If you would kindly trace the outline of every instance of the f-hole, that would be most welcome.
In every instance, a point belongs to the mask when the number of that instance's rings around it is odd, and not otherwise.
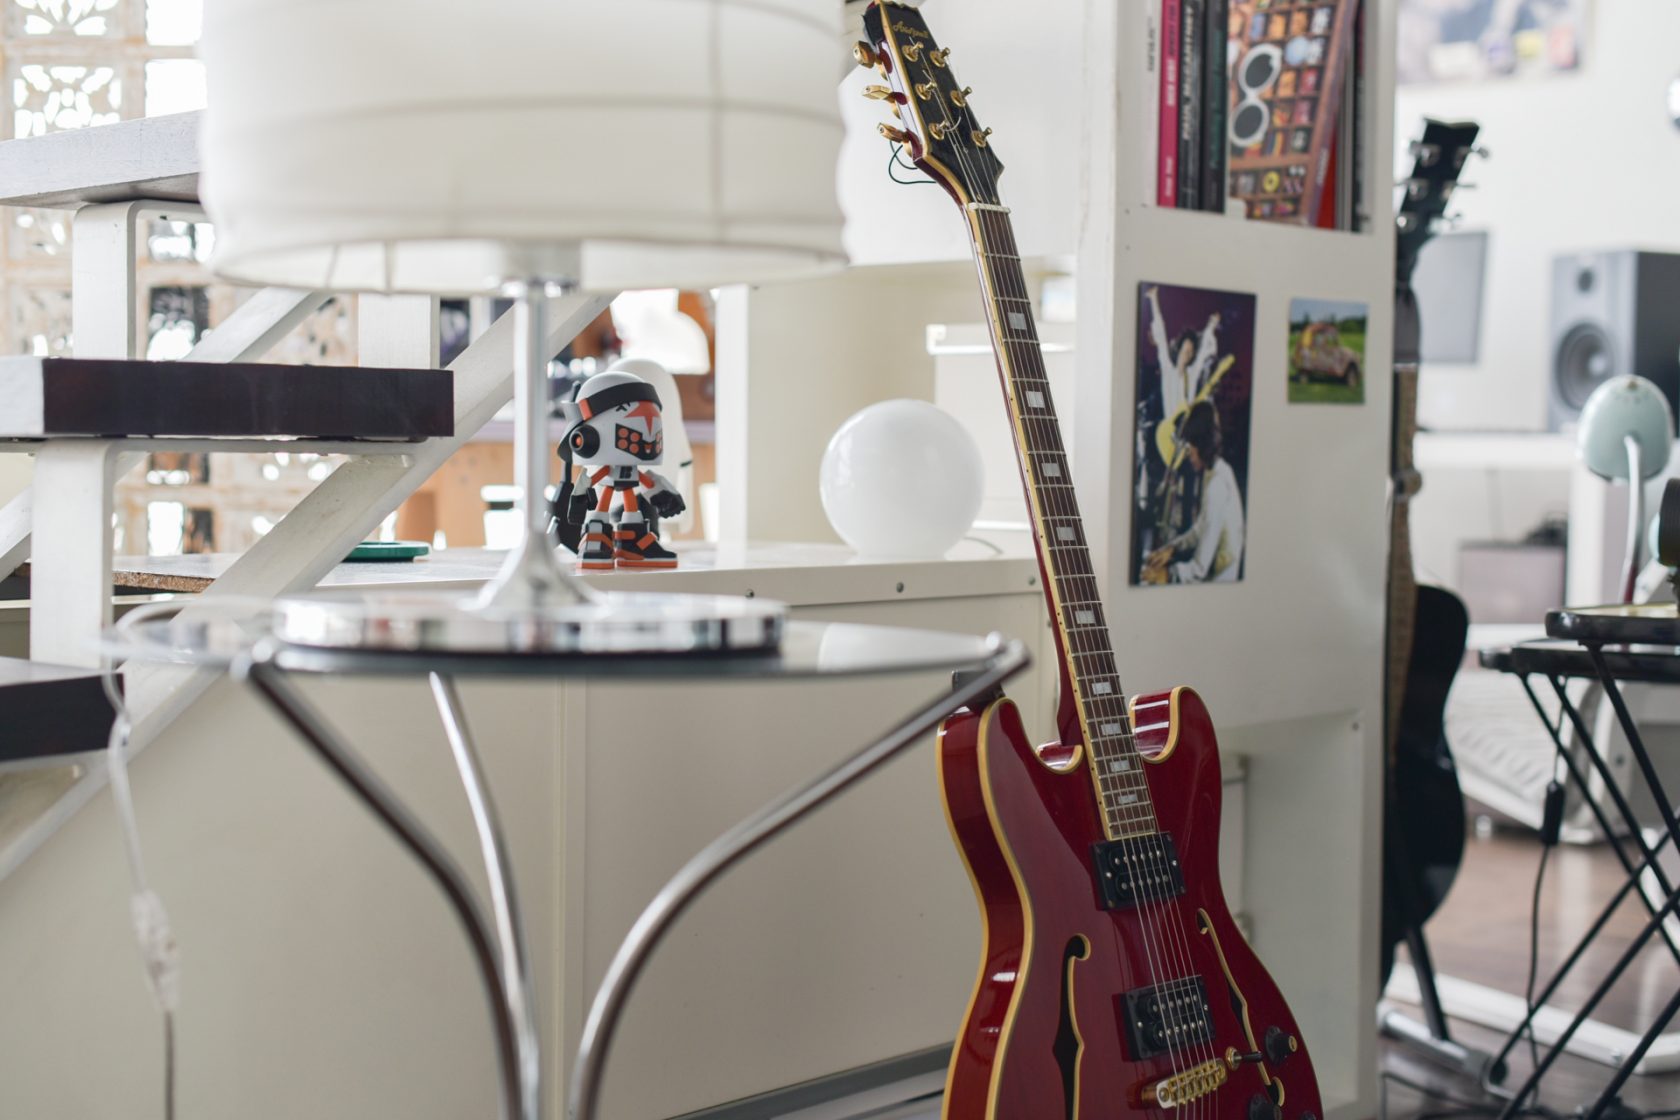
[[[1062,978],[1058,1026],[1051,1050],[1060,1070],[1064,1094],[1064,1120],[1076,1120],[1078,1095],[1078,1069],[1083,1046],[1075,1016],[1073,989],[1073,979],[1076,962],[1090,958],[1090,942],[1082,935],[1076,935],[1067,942],[1062,953]]]

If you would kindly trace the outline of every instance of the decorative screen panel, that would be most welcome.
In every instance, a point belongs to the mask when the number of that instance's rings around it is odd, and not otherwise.
[[[129,6],[124,0],[10,0],[8,4],[7,32],[11,37],[34,39],[118,39],[125,31],[124,19]]]

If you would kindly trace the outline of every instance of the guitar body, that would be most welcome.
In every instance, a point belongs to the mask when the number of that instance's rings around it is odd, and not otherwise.
[[[1186,886],[1180,898],[1117,911],[1103,910],[1095,882],[1092,847],[1106,839],[1084,751],[1031,747],[1014,704],[1001,697],[981,712],[965,711],[947,721],[940,734],[940,771],[949,823],[971,874],[983,914],[985,939],[980,977],[952,1054],[944,1114],[947,1120],[1090,1120],[1168,1113],[1144,1097],[1146,1087],[1212,1059],[1271,1052],[1282,1057],[1229,1065],[1223,1085],[1175,1110],[1214,1120],[1279,1116],[1294,1120],[1318,1120],[1323,1114],[1315,1077],[1297,1025],[1276,986],[1232,920],[1218,878],[1221,777],[1213,726],[1198,695],[1183,688],[1134,702],[1134,728],[1161,829],[1175,839]],[[1213,1036],[1184,1053],[1137,1059],[1127,1021],[1127,994],[1194,974],[1204,981]]]
[[[1466,647],[1468,616],[1464,604],[1452,592],[1431,585],[1416,588],[1414,633],[1389,778],[1382,922],[1383,933],[1381,977],[1385,983],[1392,968],[1395,947],[1405,938],[1407,930],[1421,925],[1436,911],[1456,877],[1466,844],[1465,802],[1444,730],[1446,700]]]

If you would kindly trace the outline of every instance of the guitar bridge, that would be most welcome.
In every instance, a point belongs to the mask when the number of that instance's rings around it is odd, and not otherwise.
[[[1147,1086],[1142,1093],[1143,1102],[1162,1109],[1179,1108],[1217,1091],[1228,1080],[1229,1066],[1227,1060],[1213,1059]]]
[[[1092,853],[1101,907],[1106,910],[1128,909],[1144,902],[1162,901],[1182,896],[1186,889],[1182,868],[1171,836],[1163,831],[1147,835],[1095,844]]]

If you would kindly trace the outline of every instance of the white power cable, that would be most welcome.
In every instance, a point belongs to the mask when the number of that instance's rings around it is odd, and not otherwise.
[[[174,1016],[180,1001],[180,951],[163,902],[148,883],[127,765],[134,723],[117,680],[117,670],[109,654],[101,660],[101,683],[115,715],[107,745],[107,772],[131,879],[130,915],[151,996],[163,1019],[165,1051],[164,1086],[164,1120],[175,1120],[175,1072]],[[210,604],[172,601],[144,605],[128,612],[116,625],[117,646],[124,646],[124,637],[137,625],[163,615]],[[250,610],[250,601],[228,599],[215,605]]]

